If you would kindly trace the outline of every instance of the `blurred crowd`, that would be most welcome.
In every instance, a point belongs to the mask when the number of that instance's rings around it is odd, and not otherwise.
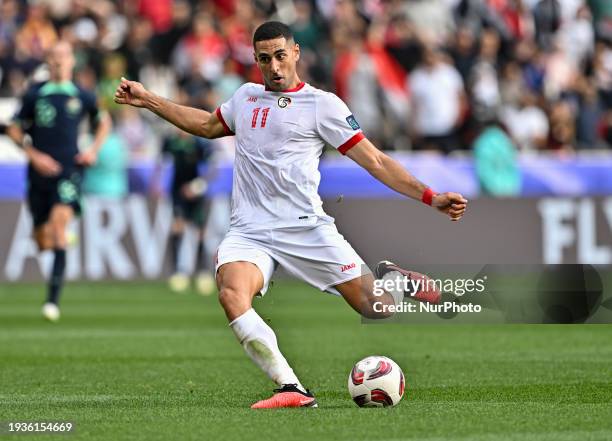
[[[267,18],[289,23],[303,52],[299,66],[301,78],[314,86],[333,91],[346,101],[370,139],[384,149],[438,150],[445,153],[476,148],[484,131],[493,128],[517,151],[566,151],[612,147],[612,0],[127,0],[0,0],[0,92],[4,97],[22,95],[28,77],[36,77],[47,49],[59,38],[72,40],[77,54],[76,80],[85,88],[97,90],[103,106],[113,114],[116,132],[128,146],[132,157],[148,156],[165,128],[144,112],[114,105],[111,97],[121,75],[141,82],[163,96],[212,111],[245,81],[262,81],[254,63],[251,40],[254,29]]]

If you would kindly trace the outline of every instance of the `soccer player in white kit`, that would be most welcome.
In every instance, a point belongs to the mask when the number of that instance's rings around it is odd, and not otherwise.
[[[334,94],[317,89],[301,81],[296,71],[300,50],[287,26],[279,22],[266,22],[256,29],[253,40],[255,60],[262,73],[265,85],[246,83],[213,113],[175,104],[148,91],[140,83],[122,79],[115,95],[115,102],[145,108],[191,134],[208,138],[235,136],[236,151],[234,169],[230,228],[217,253],[216,274],[220,302],[237,338],[249,356],[279,387],[271,398],[255,403],[252,408],[317,407],[314,395],[304,388],[280,350],[274,332],[252,308],[252,297],[265,294],[274,269],[280,264],[290,273],[316,287],[342,296],[352,308],[367,317],[386,317],[373,311],[373,303],[394,304],[399,300],[387,293],[379,297],[373,294],[374,277],[357,253],[336,229],[333,219],[324,213],[318,191],[320,176],[318,169],[319,157],[327,143],[359,164],[380,181],[399,193],[433,206],[455,221],[461,218],[467,206],[467,200],[457,193],[435,193],[416,179],[397,162],[380,151],[366,138],[347,106]],[[411,274],[386,261],[377,267],[377,274],[391,270]],[[421,292],[423,301],[438,301]]]

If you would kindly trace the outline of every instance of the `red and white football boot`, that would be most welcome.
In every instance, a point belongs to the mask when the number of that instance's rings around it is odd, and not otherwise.
[[[274,390],[275,394],[271,397],[257,402],[250,407],[254,409],[292,408],[305,407],[309,407],[316,408],[318,405],[316,400],[309,390],[305,392],[301,391],[295,384],[286,384],[281,388]]]

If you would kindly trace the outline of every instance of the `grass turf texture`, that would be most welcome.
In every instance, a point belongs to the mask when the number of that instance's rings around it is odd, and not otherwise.
[[[228,327],[216,298],[169,294],[164,285],[151,283],[111,284],[68,284],[59,325],[46,323],[40,318],[41,285],[5,285],[0,288],[0,421],[70,420],[76,423],[75,432],[61,439],[214,439],[229,440],[322,439],[347,440],[373,439],[458,440],[612,440],[612,326],[439,325],[361,325],[358,316],[340,299],[316,291],[299,283],[278,283],[267,297],[255,301],[257,310],[277,332],[280,345],[304,384],[314,390],[321,408],[254,411],[248,408],[252,402],[269,396],[274,386],[247,358]],[[408,385],[404,400],[394,409],[358,409],[349,398],[346,383],[352,364],[362,357],[376,353],[390,356],[404,368]],[[39,435],[4,436],[13,439],[48,439]]]

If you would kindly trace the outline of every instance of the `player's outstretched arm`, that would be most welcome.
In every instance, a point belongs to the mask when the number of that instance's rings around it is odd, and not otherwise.
[[[179,128],[194,135],[206,138],[215,138],[227,135],[223,125],[219,120],[215,113],[210,113],[203,110],[177,104],[159,96],[149,91],[140,83],[122,78],[114,97],[114,101],[119,104],[125,104],[148,109],[157,115]]]
[[[369,140],[363,139],[347,152],[347,156],[367,170],[370,174],[390,188],[408,197],[418,200],[430,198],[431,205],[440,211],[448,215],[452,221],[458,221],[463,215],[467,207],[467,201],[461,194],[449,192],[437,194],[433,194],[426,185],[422,183],[406,170],[395,160],[376,148]]]

